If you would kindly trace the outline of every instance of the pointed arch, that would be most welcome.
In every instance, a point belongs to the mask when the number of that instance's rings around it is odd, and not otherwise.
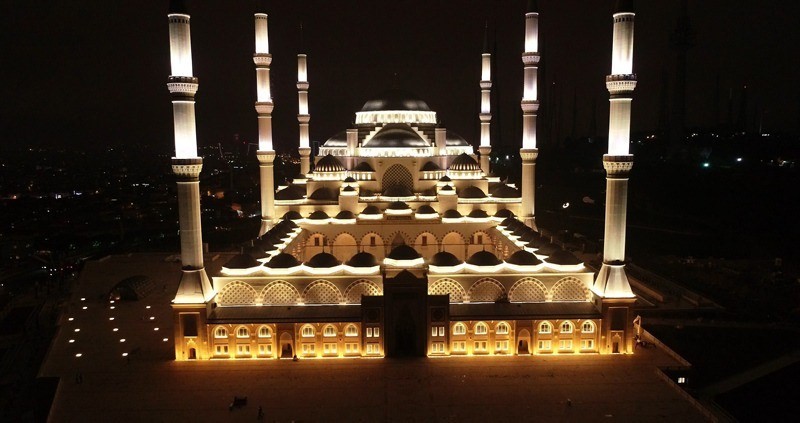
[[[551,291],[551,294],[553,301],[585,301],[589,300],[589,290],[580,279],[573,277],[565,277],[557,282],[553,287]]]
[[[339,261],[344,262],[350,259],[354,255],[358,253],[357,243],[355,238],[352,234],[345,232],[341,232],[334,239],[332,249],[332,253]]]
[[[442,247],[443,251],[449,252],[461,260],[466,260],[466,252],[465,248],[466,240],[464,236],[460,233],[455,231],[453,231],[446,234],[442,239]]]
[[[438,280],[429,286],[428,293],[430,295],[449,295],[449,303],[463,303],[466,292],[460,283],[452,279],[446,278]]]
[[[362,237],[361,242],[361,247],[362,251],[367,252],[375,256],[377,260],[382,261],[385,257],[386,252],[385,249],[384,241],[381,235],[375,232],[368,232]]]
[[[232,281],[224,286],[218,295],[218,302],[222,305],[248,305],[255,304],[257,294],[255,289],[250,285],[241,281]]]
[[[429,231],[423,231],[417,235],[414,241],[413,247],[419,252],[421,256],[427,260],[431,258],[435,254],[438,252],[438,241],[435,235]]]
[[[386,192],[389,188],[398,187],[406,188],[409,192],[414,192],[414,183],[412,174],[406,167],[398,163],[389,167],[383,174],[381,178],[381,191]]]
[[[291,283],[281,280],[271,282],[264,287],[261,292],[261,297],[264,305],[283,305],[296,304],[300,298],[300,293]]]
[[[544,284],[536,278],[527,277],[517,281],[509,290],[509,300],[512,302],[545,302],[547,298],[547,290]]]
[[[325,280],[317,280],[308,285],[304,291],[302,297],[305,304],[339,304],[343,302],[343,296],[337,287],[329,281]]]
[[[362,295],[372,296],[381,295],[381,290],[373,281],[363,279],[362,280],[358,280],[350,284],[345,290],[344,297],[347,304],[360,304]]]
[[[471,302],[493,302],[500,298],[505,294],[505,290],[502,285],[496,280],[489,278],[485,278],[480,280],[479,280],[473,284],[469,291],[469,297]]]

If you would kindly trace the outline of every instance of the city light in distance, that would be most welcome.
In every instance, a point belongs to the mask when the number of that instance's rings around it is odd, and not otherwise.
[[[82,353],[77,353],[76,352],[75,357],[79,358],[82,357]]]

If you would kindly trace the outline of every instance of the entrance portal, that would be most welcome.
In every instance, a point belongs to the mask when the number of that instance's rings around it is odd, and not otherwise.
[[[388,279],[384,285],[386,341],[386,352],[388,357],[424,357],[426,352],[426,331],[427,279],[419,278],[407,271],[402,271],[396,277]]]
[[[188,359],[193,360],[197,358],[196,353],[196,349],[194,348],[190,348],[189,351]]]

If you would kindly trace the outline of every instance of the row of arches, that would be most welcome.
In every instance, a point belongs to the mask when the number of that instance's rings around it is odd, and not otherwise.
[[[515,282],[507,291],[503,284],[493,278],[483,278],[473,283],[468,290],[458,281],[448,278],[439,279],[429,285],[428,291],[429,295],[449,295],[451,303],[470,302],[492,302],[505,298],[512,302],[535,302],[562,301],[590,301],[590,292],[586,286],[580,279],[573,277],[565,277],[556,282],[551,289],[547,289],[544,283],[535,278],[527,277]]]
[[[381,288],[371,280],[362,279],[351,282],[343,292],[335,285],[328,280],[318,280],[311,283],[300,293],[291,283],[282,280],[272,281],[258,291],[248,283],[241,281],[234,281],[229,283],[222,288],[217,296],[217,303],[227,306],[232,305],[252,305],[256,304],[273,305],[289,305],[301,303],[308,304],[360,304],[362,295],[373,296],[382,294]]]

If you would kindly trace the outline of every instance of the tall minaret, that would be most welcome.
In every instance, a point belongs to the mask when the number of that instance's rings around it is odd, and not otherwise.
[[[538,68],[540,60],[540,55],[538,51],[538,8],[535,0],[529,0],[525,18],[525,50],[522,56],[524,67],[524,74],[523,97],[521,103],[523,118],[522,146],[520,153],[522,160],[522,174],[521,187],[522,203],[521,216],[527,226],[535,227],[535,166],[538,153],[536,146],[536,120],[539,107],[537,83],[538,85]]]
[[[274,173],[273,164],[275,156],[272,139],[272,116],[273,104],[270,89],[270,65],[273,58],[269,52],[268,31],[268,16],[262,8],[261,3],[259,9],[255,14],[255,47],[254,62],[256,66],[257,98],[255,108],[258,115],[258,127],[259,145],[257,155],[260,167],[261,213],[262,220],[259,232],[259,237],[272,227],[272,222],[275,217],[274,204]]]
[[[489,177],[490,171],[490,163],[491,143],[490,138],[491,106],[490,107],[492,81],[491,80],[491,55],[489,51],[488,34],[488,22],[485,29],[483,49],[480,86],[481,90],[481,107],[479,116],[480,122],[480,145],[479,149],[480,155],[480,166],[485,175]]]
[[[633,165],[633,156],[629,153],[631,104],[633,91],[636,85],[636,77],[633,73],[634,12],[632,0],[618,0],[613,17],[613,46],[611,74],[606,77],[606,85],[610,95],[610,114],[608,144],[608,154],[604,155],[603,162],[607,175],[605,234],[603,264],[593,287],[594,293],[603,298],[633,298],[634,296],[624,270],[628,177]]]
[[[298,110],[299,134],[299,151],[301,158],[301,177],[305,177],[310,171],[310,159],[309,124],[310,118],[308,104],[308,94],[309,84],[307,76],[307,58],[306,54],[302,53],[297,55],[298,71],[298,77],[297,82],[299,109]],[[302,37],[302,23],[301,25],[301,39]]]
[[[172,98],[174,122],[175,155],[172,159],[172,168],[177,178],[177,185],[181,247],[182,277],[173,304],[201,304],[211,299],[214,294],[204,268],[200,212],[199,177],[202,167],[202,158],[198,157],[195,124],[194,98],[198,88],[198,79],[193,76],[192,65],[190,27],[190,16],[181,0],[172,0],[168,14],[171,61],[171,73],[167,85]]]

